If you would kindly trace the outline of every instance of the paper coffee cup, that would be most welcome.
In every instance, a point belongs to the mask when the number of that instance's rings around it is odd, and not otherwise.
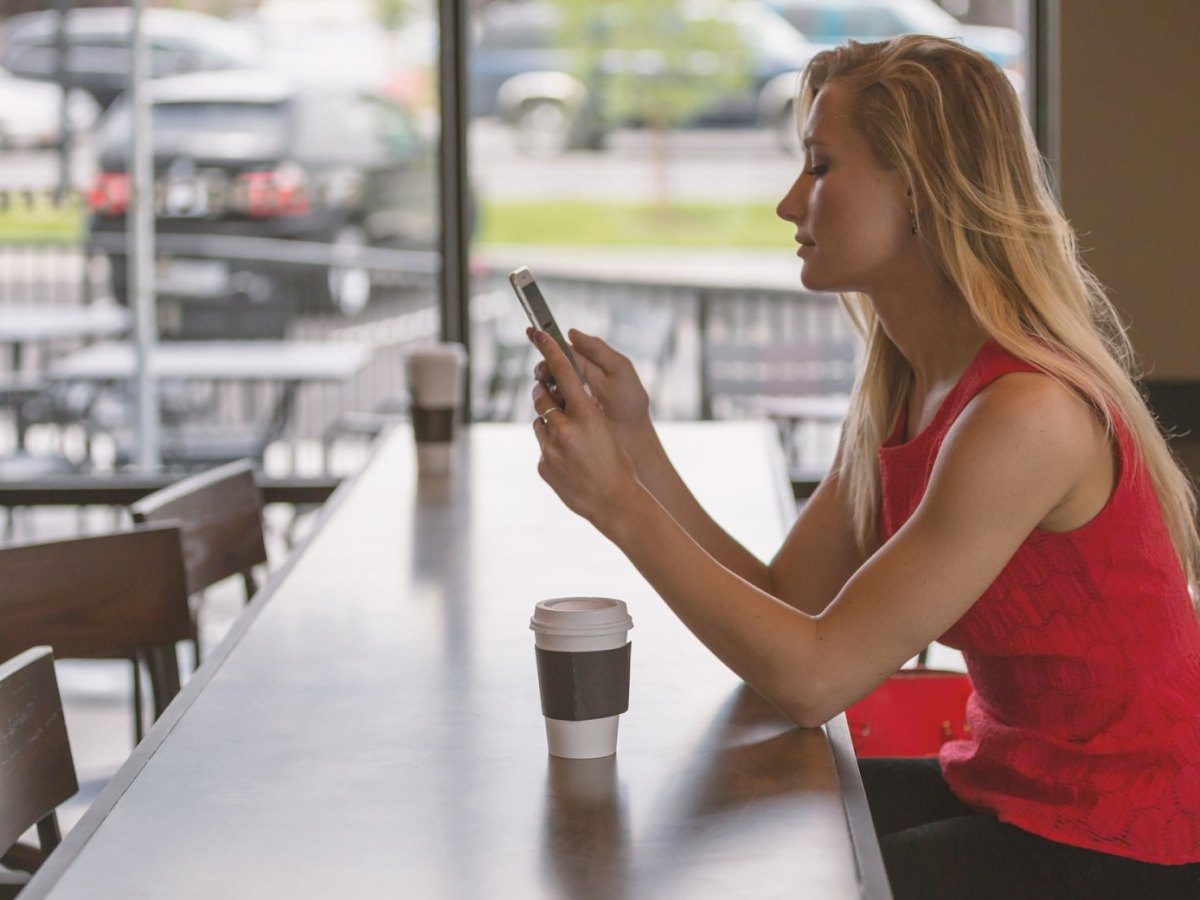
[[[529,626],[534,632],[538,675],[549,753],[554,756],[579,759],[608,756],[616,752],[619,715],[628,709],[630,651],[627,635],[633,624],[624,601],[592,597],[569,597],[538,602]]]
[[[466,350],[458,343],[439,343],[413,349],[407,354],[406,361],[409,388],[412,399],[411,412],[416,443],[419,471],[432,474],[444,474],[451,469],[453,458],[453,444],[457,435],[466,360]]]

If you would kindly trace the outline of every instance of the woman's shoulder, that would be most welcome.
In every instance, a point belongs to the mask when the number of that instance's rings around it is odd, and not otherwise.
[[[998,433],[1023,435],[1027,443],[1068,452],[1077,452],[1107,441],[1107,428],[1103,417],[1077,390],[1054,377],[1039,370],[1029,368],[1006,372],[988,383],[967,403],[952,431],[972,431],[984,436]]]

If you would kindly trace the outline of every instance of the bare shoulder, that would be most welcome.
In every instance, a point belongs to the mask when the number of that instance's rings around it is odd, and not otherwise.
[[[1111,455],[1103,422],[1095,410],[1076,391],[1047,375],[1023,372],[1006,375],[991,383],[972,399],[948,433],[931,477],[928,495],[934,508],[963,515],[979,508],[1007,510],[1020,528],[1086,517],[1086,511],[1105,499],[1111,484]]]
[[[1017,372],[1000,377],[987,386],[969,403],[951,430],[955,437],[981,439],[999,443],[1001,447],[1019,446],[1026,450],[1052,455],[1064,454],[1078,462],[1079,454],[1106,450],[1105,427],[1099,414],[1077,391],[1048,375],[1031,372]]]

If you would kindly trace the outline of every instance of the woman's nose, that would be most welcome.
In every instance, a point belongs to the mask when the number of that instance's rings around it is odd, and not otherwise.
[[[804,177],[802,173],[795,181],[776,206],[776,215],[783,220],[791,222],[797,222],[802,218],[803,208],[801,182]]]

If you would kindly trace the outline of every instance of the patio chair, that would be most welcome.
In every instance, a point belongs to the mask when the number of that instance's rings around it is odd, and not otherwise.
[[[0,785],[0,851],[5,869],[0,870],[0,898],[16,896],[30,874],[61,841],[56,809],[79,790],[50,647],[31,648],[0,665]],[[17,842],[21,836],[36,824],[39,848]]]
[[[8,658],[36,645],[50,645],[58,659],[92,659],[131,660],[133,667],[133,705],[135,742],[143,736],[143,703],[140,673],[143,665],[149,674],[154,718],[160,716],[181,686],[175,643],[192,637],[180,528],[173,526],[148,526],[132,531],[0,548],[0,658]]]
[[[138,524],[173,523],[181,529],[187,590],[191,598],[191,635],[197,667],[201,657],[199,618],[202,592],[219,582],[236,575],[241,577],[247,603],[259,587],[254,567],[268,562],[263,530],[263,500],[255,479],[255,465],[250,459],[242,459],[183,479],[143,498],[128,507],[133,521]]]
[[[702,393],[702,418],[766,418],[776,424],[785,450],[792,482],[819,480],[832,457],[842,420],[847,411],[855,374],[856,349],[853,344],[836,342],[754,343],[709,340],[705,342]]]

